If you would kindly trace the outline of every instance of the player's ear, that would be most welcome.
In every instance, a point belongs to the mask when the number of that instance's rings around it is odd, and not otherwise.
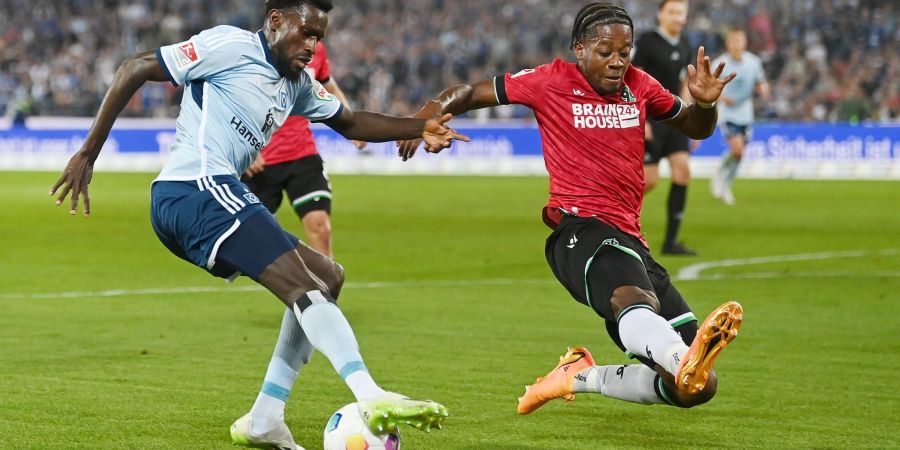
[[[269,12],[268,19],[268,23],[273,32],[274,31],[280,28],[284,18],[281,10],[274,9]]]
[[[578,42],[574,45],[573,50],[578,61],[582,61],[584,58],[585,53],[585,49],[583,44],[582,42]]]

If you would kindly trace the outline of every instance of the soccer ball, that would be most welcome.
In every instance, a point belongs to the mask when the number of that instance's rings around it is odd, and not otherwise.
[[[333,414],[327,423],[324,432],[324,450],[400,450],[400,438],[399,431],[396,433],[377,435],[370,431],[359,413],[357,403],[352,403],[343,407]]]

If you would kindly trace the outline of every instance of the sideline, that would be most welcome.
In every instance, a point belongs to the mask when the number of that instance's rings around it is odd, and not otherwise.
[[[863,250],[849,251],[837,251],[789,255],[778,255],[738,259],[731,259],[699,263],[686,266],[679,270],[675,278],[677,280],[697,280],[701,279],[700,273],[704,270],[716,267],[730,267],[777,262],[802,261],[846,258],[863,257],[876,255],[881,256],[897,255],[900,254],[900,249],[888,249],[875,252]]]

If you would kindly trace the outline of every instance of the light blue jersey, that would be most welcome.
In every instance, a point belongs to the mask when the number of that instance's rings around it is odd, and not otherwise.
[[[157,180],[183,181],[218,175],[240,176],[270,139],[272,135],[285,121],[288,115],[300,115],[315,121],[323,121],[338,116],[343,108],[340,102],[304,70],[296,82],[279,76],[263,32],[254,33],[230,26],[219,26],[203,31],[184,42],[159,48],[156,55],[173,84],[185,86],[179,117],[176,122],[176,138],[171,153]]]
[[[761,83],[765,82],[765,74],[760,60],[756,55],[745,51],[740,61],[734,60],[727,52],[719,57],[712,63],[712,67],[717,67],[720,62],[725,61],[726,72],[736,72],[738,76],[725,86],[722,96],[728,97],[735,101],[735,104],[729,106],[720,101],[718,103],[719,122],[728,122],[738,125],[751,125],[754,120],[754,114],[753,97],[756,86]]]

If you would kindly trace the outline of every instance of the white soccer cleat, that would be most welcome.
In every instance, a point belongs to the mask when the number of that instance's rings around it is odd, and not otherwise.
[[[245,447],[272,450],[305,450],[304,448],[296,444],[288,427],[282,422],[275,428],[261,435],[252,434],[252,416],[248,413],[234,422],[229,430],[234,444]]]
[[[731,206],[735,205],[735,198],[732,191],[730,187],[726,185],[723,190],[722,194],[721,199],[726,205]]]

